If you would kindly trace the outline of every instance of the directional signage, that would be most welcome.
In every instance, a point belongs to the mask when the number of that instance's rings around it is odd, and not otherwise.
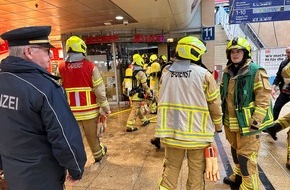
[[[229,25],[230,24],[235,24],[253,22],[266,22],[282,20],[290,20],[290,0],[230,0]]]
[[[212,27],[203,27],[202,30],[202,38],[204,41],[215,40],[215,30],[214,26]]]

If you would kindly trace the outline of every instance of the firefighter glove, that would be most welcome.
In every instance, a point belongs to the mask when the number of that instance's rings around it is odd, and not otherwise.
[[[219,170],[218,166],[216,150],[216,149],[217,148],[212,145],[208,146],[210,147],[205,148],[205,152],[206,166],[205,170],[206,174],[206,178],[213,182],[215,182],[219,180],[220,178]]]
[[[106,115],[100,115],[97,120],[97,136],[100,137],[104,134],[106,127]]]

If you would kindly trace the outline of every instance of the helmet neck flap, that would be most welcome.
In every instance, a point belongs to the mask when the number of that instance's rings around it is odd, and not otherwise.
[[[68,53],[67,57],[65,58],[65,62],[74,62],[81,61],[87,57],[82,53]]]

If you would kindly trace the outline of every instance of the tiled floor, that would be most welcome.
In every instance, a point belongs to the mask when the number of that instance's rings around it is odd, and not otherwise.
[[[121,105],[120,107],[112,106],[113,110],[112,114],[108,119],[108,127],[105,134],[102,138],[103,143],[108,147],[108,153],[106,159],[103,160],[101,164],[93,164],[93,159],[91,154],[87,145],[86,146],[88,161],[86,165],[85,172],[82,180],[73,184],[66,182],[66,190],[158,190],[158,181],[162,173],[162,169],[164,149],[157,150],[149,142],[154,134],[154,127],[156,115],[148,115],[152,122],[146,127],[139,127],[139,130],[131,133],[125,132],[125,126],[129,111],[128,107]],[[258,160],[260,177],[260,190],[285,190],[290,189],[290,171],[286,169],[285,165],[286,161],[286,147],[287,129],[278,133],[278,141],[273,141],[267,134],[262,134],[262,140],[260,152]],[[223,184],[222,179],[232,170],[233,164],[229,145],[223,133],[216,136],[216,142],[219,154],[219,163],[221,179],[216,184],[206,180],[206,190],[221,190],[232,189],[227,185]],[[187,175],[186,159],[185,158],[181,173],[178,186],[178,190],[185,190]],[[290,111],[290,103],[282,109],[281,116],[287,112]]]

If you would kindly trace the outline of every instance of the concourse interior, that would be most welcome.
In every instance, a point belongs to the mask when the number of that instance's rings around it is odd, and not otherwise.
[[[108,148],[107,156],[100,163],[96,164],[85,141],[85,143],[88,159],[83,177],[83,179],[75,183],[66,182],[66,190],[158,190],[158,182],[161,176],[163,168],[164,146],[159,151],[150,143],[150,139],[154,137],[154,129],[156,122],[156,115],[153,114],[147,115],[151,122],[147,127],[141,127],[141,122],[137,119],[137,126],[139,123],[139,130],[130,133],[125,131],[126,120],[130,112],[130,108],[128,104],[111,105],[112,113],[107,120],[107,128],[103,137],[102,141]],[[271,137],[264,133],[261,134],[261,146],[258,159],[260,179],[260,190],[285,190],[290,188],[290,171],[285,167],[286,159],[286,141],[288,128],[277,134],[278,140],[276,141],[272,140]],[[228,190],[232,188],[229,185],[223,184],[222,179],[232,173],[233,165],[229,144],[225,138],[224,133],[216,135],[215,140],[219,156],[218,159],[221,179],[215,183],[205,180],[205,190]],[[178,186],[177,190],[185,190],[187,177],[187,160],[185,157],[184,162],[178,182]],[[281,111],[281,116],[290,111],[290,104],[286,104]]]
[[[67,38],[74,34],[88,40],[92,38],[98,42],[89,41],[88,56],[98,67],[101,72],[107,88],[107,96],[111,104],[112,113],[107,120],[107,130],[101,139],[108,149],[107,156],[99,163],[95,163],[85,138],[84,140],[88,159],[82,180],[74,183],[66,182],[64,190],[157,190],[163,169],[164,147],[158,150],[150,143],[150,139],[154,137],[154,133],[156,122],[156,114],[147,115],[151,122],[147,127],[142,127],[139,119],[139,130],[132,132],[126,132],[126,123],[130,110],[129,103],[119,103],[121,91],[121,78],[134,53],[153,53],[163,54],[170,58],[170,52],[177,40],[185,35],[191,35],[202,37],[204,29],[215,29],[215,39],[207,41],[207,53],[203,57],[203,61],[210,70],[214,70],[218,65],[220,73],[227,62],[226,58],[225,49],[229,39],[225,32],[225,28],[219,24],[215,24],[215,1],[203,0],[146,0],[141,1],[129,0],[42,0],[35,1],[31,0],[1,0],[0,5],[1,18],[0,23],[0,34],[15,28],[31,25],[52,25],[52,30],[50,39],[55,47],[54,52],[55,58],[52,62],[51,73],[55,71],[59,62],[63,61],[65,54],[64,44]],[[278,133],[278,140],[274,141],[265,133],[261,133],[261,145],[258,160],[259,165],[260,183],[259,190],[285,190],[290,189],[290,171],[286,167],[286,141],[288,128]],[[257,33],[257,37],[262,40],[267,48],[285,47],[289,43],[290,35],[284,35],[290,29],[290,21],[254,23],[250,26]],[[229,145],[224,133],[216,134],[215,141],[218,152],[218,158],[220,170],[220,180],[215,183],[205,180],[205,190],[227,190],[232,188],[223,183],[223,178],[230,175],[234,167]],[[178,182],[178,190],[185,190],[188,170],[187,165],[187,159],[185,158]],[[7,44],[0,40],[0,60],[8,54]],[[290,111],[290,103],[282,107],[281,116]],[[116,20],[117,15],[124,16],[123,20]],[[155,36],[162,36],[161,40]],[[146,47],[149,51],[145,52]]]

